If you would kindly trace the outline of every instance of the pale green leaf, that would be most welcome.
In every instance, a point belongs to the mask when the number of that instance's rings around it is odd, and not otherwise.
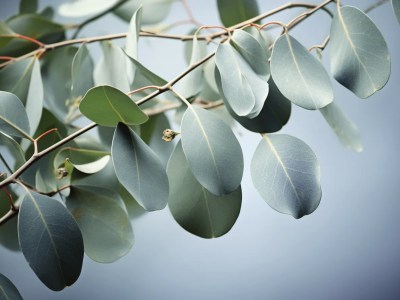
[[[393,9],[399,23],[400,23],[400,0],[392,0],[392,3]]]
[[[332,73],[336,80],[348,89],[361,98],[367,98],[385,86],[389,78],[391,70],[391,61],[387,45],[381,33],[372,20],[363,12],[357,8],[349,6],[339,8],[337,13],[333,19],[330,32],[330,56]]]
[[[145,25],[159,23],[168,16],[172,3],[177,0],[148,0],[144,1],[134,0],[129,0],[114,11],[115,14],[124,20],[128,22],[131,20],[132,16],[137,9],[141,6],[143,7],[142,24]]]
[[[15,286],[9,279],[2,274],[0,274],[0,298],[6,300],[10,299],[15,300],[21,300],[23,299],[17,288]]]
[[[112,146],[112,158],[117,177],[120,182],[138,202],[141,205],[148,211],[160,210],[166,206],[169,192],[168,179],[166,172],[161,162],[154,152],[141,140],[139,136],[125,125],[120,122],[115,131]]]
[[[135,12],[132,17],[130,23],[129,29],[126,40],[126,46],[125,51],[127,55],[137,60],[138,58],[138,40],[141,26],[142,12],[143,10],[141,6],[135,11]]]
[[[253,156],[251,164],[251,174],[254,185],[257,190],[266,202],[275,210],[279,212],[292,215],[296,219],[312,213],[318,207],[321,198],[320,175],[320,167],[315,155],[308,145],[296,138],[288,135],[263,135],[264,138],[261,140]]]
[[[82,266],[84,250],[82,235],[77,224],[69,212],[61,203],[54,199],[30,191],[25,197],[20,208],[18,218],[18,233],[21,249],[30,266],[42,282],[51,290],[58,291],[73,284],[78,278],[80,274]]]
[[[0,91],[0,131],[8,135],[19,137],[29,138],[30,127],[28,117],[25,109],[20,99],[16,96],[8,92]]]
[[[355,125],[347,116],[335,102],[333,102],[325,107],[319,110],[327,122],[339,139],[342,144],[352,150],[358,152],[362,152],[363,148],[361,137],[358,129]]]
[[[201,186],[191,173],[191,172],[180,142],[179,141],[168,163],[167,172],[169,177],[170,187],[170,193],[168,205],[173,216],[180,226],[191,233],[204,238],[215,238],[223,235],[229,231],[235,223],[241,208],[242,195],[240,185],[233,193],[222,196],[216,196],[211,193]]]
[[[21,166],[25,161],[25,154],[23,150],[19,144],[10,136],[2,132],[0,132],[0,145],[2,146],[6,146],[15,160],[15,165],[14,169],[15,169]]]
[[[61,4],[58,9],[58,12],[61,16],[66,17],[74,18],[97,14],[105,11],[110,8],[120,0],[77,0],[73,1],[67,2]]]
[[[231,193],[238,188],[242,179],[243,171],[243,154],[239,143],[230,128],[220,119],[210,112],[198,107],[190,106],[186,111],[182,119],[181,132],[182,146],[191,171],[200,184],[215,195],[226,195]]]
[[[283,95],[293,103],[306,109],[313,110],[319,109],[327,105],[333,101],[333,91],[330,79],[328,74],[320,61],[307,51],[308,50],[295,39],[288,34],[284,34],[277,39],[273,48],[271,59],[271,72],[275,83]]]
[[[220,18],[222,22],[225,27],[229,27],[231,26],[247,20],[258,15],[259,11],[258,5],[256,0],[217,0],[218,10]]]
[[[79,48],[74,57],[72,63],[71,74],[71,95],[73,100],[78,98],[82,96],[86,93],[88,89],[92,88],[94,85],[92,74],[94,69],[94,65],[86,45],[82,44]]]
[[[78,224],[82,233],[83,237],[85,252],[89,257],[95,261],[103,263],[111,263],[126,255],[133,245],[134,237],[131,225],[126,211],[125,211],[123,202],[117,195],[107,190],[101,188],[97,188],[93,191],[77,188],[71,188],[71,191],[66,201],[66,205],[74,217]]]
[[[98,63],[96,64],[94,72],[94,80],[96,85],[109,85],[114,87],[126,93],[130,91],[130,79],[134,79],[128,77],[128,68],[130,68],[130,64],[123,50],[109,41],[104,41],[106,42],[101,42],[101,46],[103,55]]]
[[[129,125],[135,125],[144,123],[148,120],[148,116],[142,112],[136,103],[128,96],[116,88],[109,86],[98,86],[89,90],[83,98],[79,106],[81,113],[94,122],[100,125],[114,127],[120,122]]]

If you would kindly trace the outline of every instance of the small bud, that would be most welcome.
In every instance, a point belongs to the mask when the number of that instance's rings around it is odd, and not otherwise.
[[[61,167],[62,168],[58,168],[56,171],[56,175],[57,179],[61,179],[67,176],[68,176],[69,173],[68,172],[66,169]]]
[[[176,136],[180,134],[179,132],[176,132],[170,129],[166,129],[163,131],[163,135],[162,139],[167,142],[171,142]]]

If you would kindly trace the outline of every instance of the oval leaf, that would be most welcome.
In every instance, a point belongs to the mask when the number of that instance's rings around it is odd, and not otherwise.
[[[321,198],[320,177],[320,168],[316,157],[312,150],[305,143],[298,139],[288,135],[263,135],[263,139],[259,144],[253,156],[251,164],[251,174],[254,185],[260,194],[269,205],[278,212],[289,214],[296,218],[300,218],[311,213],[318,207]]]
[[[8,92],[0,91],[0,131],[4,133],[12,136],[29,138],[30,127],[28,117],[25,109],[22,103],[18,97]]]
[[[103,12],[115,5],[119,0],[79,0],[77,1],[72,1],[64,3],[59,6],[58,12],[61,16],[65,17],[69,17],[73,18],[96,14]]]
[[[94,65],[89,53],[87,46],[83,43],[79,48],[74,57],[72,62],[71,75],[72,82],[71,85],[71,95],[74,100],[84,95],[87,91],[89,89],[94,85],[92,74],[93,74]]]
[[[137,9],[141,6],[143,6],[142,24],[146,25],[150,24],[154,24],[159,22],[166,18],[169,13],[172,3],[177,0],[150,0],[142,1],[132,0],[128,0],[127,2],[119,7],[113,11],[119,17],[128,22],[130,21],[132,16]]]
[[[320,62],[303,46],[295,39],[288,34],[284,34],[277,39],[272,52],[271,61],[271,71],[274,81],[282,94],[293,103],[306,109],[314,110],[324,107],[333,101],[333,92],[331,83],[328,74]]]
[[[21,300],[23,299],[21,295],[13,283],[6,277],[2,274],[0,274],[0,298],[3,299]]]
[[[58,291],[73,284],[79,276],[81,271],[84,251],[82,236],[78,226],[73,218],[66,208],[58,201],[43,195],[32,192],[26,195],[21,205],[18,218],[18,233],[21,249],[30,266],[41,281],[49,288],[55,291]]]
[[[114,134],[112,145],[112,158],[116,174],[119,181],[138,202],[148,211],[160,210],[166,206],[169,192],[168,179],[166,172],[161,162],[148,145],[143,142],[138,135],[120,122],[117,127]]]
[[[195,178],[208,190],[215,195],[226,195],[231,193],[238,188],[242,179],[243,171],[243,154],[239,143],[230,128],[220,119],[212,113],[201,108],[190,106],[183,115],[181,127],[182,134],[182,146],[192,172]]]
[[[201,186],[191,173],[184,153],[180,141],[176,147],[168,163],[167,171],[169,176],[170,184],[170,195],[168,203],[171,212],[175,220],[186,230],[191,233],[204,238],[215,238],[223,235],[231,229],[235,222],[240,212],[242,197],[241,189],[240,187],[231,194],[219,197],[214,195]]]
[[[126,46],[125,51],[127,55],[137,60],[138,58],[138,40],[140,32],[142,13],[143,10],[141,6],[135,11],[135,12],[132,17],[130,23],[129,29],[126,40]]]
[[[339,8],[337,13],[333,19],[330,33],[331,43],[330,48],[331,70],[336,80],[359,97],[366,98],[372,95],[383,87],[388,81],[390,74],[390,57],[387,45],[381,33],[372,20],[362,11],[354,7],[347,6]]]
[[[217,0],[218,10],[220,18],[222,22],[225,27],[229,27],[231,26],[247,20],[258,15],[259,11],[258,5],[256,0]]]
[[[96,187],[93,191],[75,188],[72,188],[70,194],[67,198],[66,205],[76,220],[82,232],[85,252],[89,257],[95,261],[103,263],[110,263],[115,261],[127,254],[133,245],[134,239],[132,228],[127,213],[123,208],[124,204],[117,196],[104,189]]]
[[[100,86],[90,89],[85,95],[80,103],[79,108],[83,115],[100,125],[114,127],[120,122],[129,125],[136,125],[144,123],[148,120],[148,116],[142,112],[136,103],[128,96],[119,90],[109,86]]]
[[[349,119],[335,102],[333,102],[325,107],[319,110],[329,125],[335,133],[339,139],[342,144],[352,150],[358,152],[362,152],[363,148],[361,137],[358,129],[353,122]]]

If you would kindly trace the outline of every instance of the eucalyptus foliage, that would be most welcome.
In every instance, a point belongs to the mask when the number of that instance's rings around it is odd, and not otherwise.
[[[390,77],[391,59],[385,39],[371,18],[360,8],[342,5],[340,1],[327,0],[318,4],[290,3],[269,12],[260,12],[257,0],[216,0],[221,26],[200,26],[194,14],[188,13],[193,28],[190,33],[170,34],[167,26],[162,26],[175,0],[106,0],[102,1],[88,0],[65,1],[57,10],[65,18],[81,18],[81,23],[65,25],[53,19],[53,7],[40,10],[38,0],[20,0],[19,13],[0,22],[0,212],[0,243],[9,249],[22,252],[32,270],[49,289],[58,291],[74,283],[80,276],[84,254],[97,262],[110,263],[126,255],[135,243],[131,220],[144,213],[163,209],[168,205],[171,215],[184,230],[203,238],[217,238],[229,232],[239,216],[243,201],[249,200],[242,192],[243,168],[249,167],[254,188],[272,209],[299,219],[316,211],[322,196],[319,161],[313,151],[304,141],[286,134],[270,134],[280,131],[290,120],[293,104],[302,108],[320,112],[342,144],[359,153],[363,147],[358,129],[334,100],[335,80],[360,98],[370,97],[385,86]],[[149,37],[184,41],[187,66],[169,82],[140,62],[138,43]],[[332,16],[330,28],[325,28],[329,38],[321,45],[304,45],[291,29],[323,8]],[[127,33],[112,33],[98,37],[85,37],[79,32],[88,24],[109,14],[126,21]],[[247,145],[255,150],[252,157],[244,159],[236,124],[261,137],[258,145]],[[5,276],[0,274],[0,295],[2,299],[23,299],[17,289]],[[275,13],[299,6],[302,12],[291,20],[274,19]],[[399,18],[400,1],[392,0],[393,18]],[[322,58],[329,46],[329,69]],[[123,48],[113,41],[124,37]],[[279,26],[280,30],[266,31],[270,26]],[[99,59],[93,50],[96,46],[101,54]]]

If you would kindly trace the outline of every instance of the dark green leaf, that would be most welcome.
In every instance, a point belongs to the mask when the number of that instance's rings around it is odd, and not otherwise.
[[[197,180],[208,190],[215,195],[226,195],[231,193],[239,187],[243,173],[243,154],[239,143],[230,128],[220,119],[210,112],[198,107],[190,106],[186,111],[182,120],[182,146],[188,161],[190,169]]]
[[[249,41],[248,48],[240,48],[236,45],[234,46],[229,43],[223,43],[219,45],[216,54],[216,65],[221,77],[221,87],[220,89],[223,93],[225,98],[234,112],[240,116],[246,116],[250,118],[254,118],[260,113],[269,90],[267,81],[270,73],[266,73],[267,69],[265,66],[267,62],[266,54],[262,52],[262,48],[255,38],[249,34],[242,31],[236,31],[240,37],[244,34],[246,38],[240,39],[242,47],[245,47],[244,41]],[[259,69],[252,69],[257,62],[261,65],[264,72],[259,73]],[[261,54],[261,59],[252,56],[256,53]],[[252,58],[252,63],[247,62]]]
[[[0,35],[10,35],[15,34],[4,22],[0,21]],[[14,39],[12,36],[0,36],[0,50],[3,46],[4,48],[10,41]]]
[[[13,251],[20,251],[20,248],[18,240],[17,222],[17,218],[12,218],[5,223],[0,226],[0,244],[7,249]],[[5,192],[5,188],[0,191],[0,215],[3,216],[10,210],[10,203],[8,198]],[[10,193],[15,204],[18,202],[18,198],[12,190],[7,189]]]
[[[25,109],[20,99],[16,96],[8,92],[0,91],[0,131],[6,134],[13,136],[29,138],[30,127],[28,117]]]
[[[346,115],[335,102],[333,102],[320,110],[320,111],[327,122],[338,137],[342,144],[352,150],[358,152],[362,152],[363,148],[361,137],[358,129],[355,125]]]
[[[118,16],[124,20],[128,22],[131,20],[132,16],[137,9],[141,6],[143,6],[142,24],[146,25],[151,24],[159,23],[168,16],[172,3],[177,0],[148,0],[144,1],[130,0],[115,10],[114,13]]]
[[[18,217],[18,232],[21,249],[30,266],[42,282],[49,288],[55,291],[58,291],[73,284],[79,276],[81,271],[84,251],[82,236],[78,226],[69,212],[61,203],[54,199],[30,191],[25,197],[21,205]]]
[[[331,40],[330,47],[331,68],[333,75],[337,81],[350,90],[360,98],[366,98],[372,95],[386,85],[390,75],[390,55],[385,41],[379,30],[371,19],[363,12],[357,8],[349,6],[345,6],[338,9],[337,13],[333,19],[331,27],[330,36]]]
[[[98,64],[96,65],[94,73],[94,80],[96,85],[109,85],[114,87],[124,92],[130,92],[130,82],[134,79],[128,77],[128,70],[131,66],[127,56],[121,48],[115,45],[109,41],[104,41],[106,42],[101,42],[101,44],[103,55]]]
[[[105,263],[109,263],[113,262],[127,254],[133,245],[134,239],[133,233],[127,213],[124,208],[124,204],[120,198],[115,194],[101,188],[96,188],[95,193],[84,189],[72,188],[66,202],[68,208],[71,212],[78,224],[82,232],[84,243],[85,253],[92,259],[98,262]]]
[[[392,0],[392,3],[393,9],[397,18],[397,19],[400,24],[400,1],[398,0]]]
[[[217,0],[218,9],[220,18],[222,22],[225,27],[229,27],[231,26],[247,20],[258,15],[259,11],[258,5],[256,0]]]
[[[165,169],[159,159],[149,146],[144,143],[137,134],[130,129],[126,125],[119,123],[115,132],[112,144],[112,158],[116,174],[120,182],[129,192],[146,210],[151,211],[163,209],[166,206],[169,192],[168,179]]]
[[[19,10],[20,14],[29,13],[33,13],[37,11],[38,7],[38,0],[20,0]]]
[[[295,39],[288,34],[284,34],[277,39],[274,46],[271,58],[271,71],[274,81],[282,94],[293,103],[306,109],[314,110],[324,107],[333,101],[333,91],[329,76],[319,60],[309,53],[308,50]]]
[[[264,135],[256,150],[252,159],[251,166],[251,174],[254,185],[260,194],[269,205],[278,212],[289,214],[296,218],[300,218],[311,213],[318,207],[321,198],[320,177],[320,169],[318,161],[310,147],[300,140],[288,135]]]
[[[2,274],[0,274],[0,298],[6,300],[10,299],[15,300],[21,300],[23,299],[21,295],[13,283],[6,277]]]
[[[129,125],[135,125],[144,123],[148,120],[148,116],[142,112],[135,102],[128,96],[119,90],[110,86],[98,86],[89,90],[83,98],[79,106],[81,113],[94,122],[100,125],[114,127],[120,122]]]
[[[94,65],[86,45],[82,44],[76,53],[73,59],[72,64],[72,68],[71,70],[72,74],[71,78],[72,78],[71,90],[72,98],[75,99],[84,95],[90,88],[94,86],[94,84],[92,76],[94,68]]]
[[[23,103],[26,109],[30,125],[30,133],[33,134],[36,130],[39,124],[42,112],[44,95],[43,86],[40,70],[40,64],[37,58],[28,58],[17,62],[16,62],[6,67],[0,71],[0,90],[7,91],[16,95]]]
[[[126,40],[126,47],[125,51],[127,55],[137,60],[138,58],[138,40],[141,26],[142,12],[143,10],[141,6],[135,11],[135,12],[132,17],[130,23],[129,29]]]
[[[74,18],[86,16],[91,15],[98,14],[110,8],[120,0],[97,1],[99,0],[79,0],[77,1],[73,1],[62,3],[59,7],[58,12],[61,16]]]
[[[170,195],[168,203],[171,212],[176,221],[186,230],[198,236],[205,238],[215,238],[223,235],[229,231],[235,223],[241,208],[242,195],[240,186],[231,194],[219,197],[214,195],[201,186],[191,173],[189,169],[189,166],[180,142],[179,141],[168,163],[167,169],[170,185]]]
[[[245,128],[251,131],[261,133],[269,133],[278,131],[288,122],[291,112],[291,102],[289,101],[282,95],[271,77],[269,80],[269,91],[268,96],[259,115],[254,118],[241,117],[235,114],[235,113],[230,107],[228,101],[224,100],[225,106],[231,116]],[[220,82],[220,77],[218,72],[216,75],[217,82]],[[224,97],[222,91],[220,96]]]

